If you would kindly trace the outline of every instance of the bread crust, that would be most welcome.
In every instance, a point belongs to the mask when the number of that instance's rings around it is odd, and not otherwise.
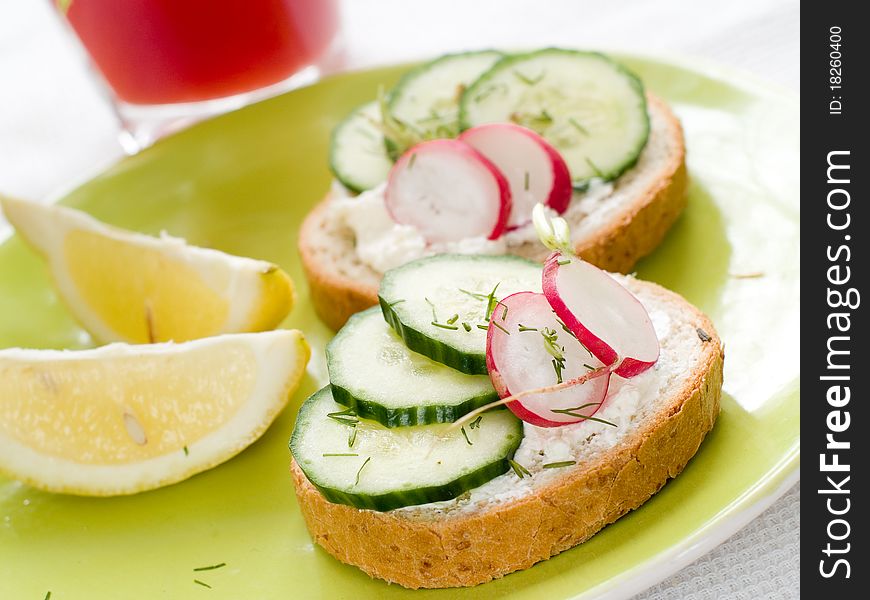
[[[656,248],[685,207],[688,180],[685,163],[685,146],[682,128],[676,116],[664,102],[652,94],[647,94],[650,110],[663,118],[669,145],[673,150],[650,182],[629,205],[619,210],[605,226],[577,244],[576,250],[581,257],[601,268],[612,272],[629,273],[638,260]],[[380,274],[360,264],[361,273],[344,273],[333,258],[353,251],[353,239],[334,231],[327,222],[330,197],[329,193],[304,219],[299,238],[299,249],[305,274],[309,283],[311,297],[316,313],[331,328],[338,330],[351,315],[376,304]],[[514,253],[542,262],[548,253],[542,245],[529,243],[513,249]],[[330,241],[341,248],[334,254],[324,254],[321,249],[325,230]]]
[[[329,502],[312,486],[294,460],[291,466],[299,506],[312,538],[335,558],[358,567],[370,575],[414,589],[474,586],[528,567],[581,543],[628,512],[640,506],[686,466],[714,424],[719,411],[723,371],[724,351],[720,340],[708,318],[676,294],[654,284],[636,282],[655,294],[670,296],[669,301],[679,301],[688,321],[707,332],[712,338],[703,344],[698,366],[668,402],[641,427],[594,460],[566,471],[564,476],[519,499],[492,506],[478,512],[449,513],[431,518],[409,517],[407,513],[370,511]]]
[[[328,194],[306,217],[301,226],[298,245],[304,273],[309,284],[310,299],[316,313],[325,324],[336,331],[341,328],[352,315],[373,306],[378,303],[378,280],[366,281],[343,273],[326,263],[317,251],[317,245],[314,241],[320,234],[321,224],[325,222],[330,198]]]

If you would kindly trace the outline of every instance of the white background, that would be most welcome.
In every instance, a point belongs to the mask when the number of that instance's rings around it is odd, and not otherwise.
[[[799,0],[610,0],[602,2],[575,0],[345,0],[342,4],[347,57],[343,68],[358,68],[434,55],[444,51],[484,47],[559,45],[677,55],[706,59],[749,72],[759,78],[799,92]],[[36,200],[121,156],[114,115],[92,81],[81,51],[54,19],[48,0],[0,0],[0,191]],[[800,490],[798,484],[749,526],[702,559],[638,597],[645,599],[790,599],[799,597]]]

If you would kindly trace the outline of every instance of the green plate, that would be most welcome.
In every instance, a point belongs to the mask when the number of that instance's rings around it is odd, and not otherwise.
[[[379,84],[391,85],[405,68],[398,67],[342,75],[195,126],[123,161],[59,199],[111,223],[154,234],[164,229],[197,244],[280,263],[300,285],[300,303],[285,325],[303,329],[312,345],[314,355],[301,390],[263,438],[232,461],[180,484],[130,497],[99,499],[52,495],[0,478],[0,598],[41,600],[49,590],[55,599],[252,598],[564,598],[629,594],[657,581],[731,534],[796,478],[799,459],[799,288],[798,99],[739,76],[694,63],[621,56],[653,90],[671,103],[685,126],[691,184],[689,207],[659,250],[639,266],[639,275],[678,291],[711,315],[726,344],[725,392],[720,420],[684,473],[643,506],[578,547],[523,572],[470,590],[412,592],[376,581],[313,546],[298,510],[290,478],[287,443],[300,402],[327,380],[323,349],[331,334],[312,312],[295,247],[300,220],[328,189],[327,146],[330,130],[352,107],[375,97]],[[0,244],[0,347],[81,348],[91,343],[56,298],[42,262],[4,229]],[[194,573],[194,568],[226,562],[222,569]]]

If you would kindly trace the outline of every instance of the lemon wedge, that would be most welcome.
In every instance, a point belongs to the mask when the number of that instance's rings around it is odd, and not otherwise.
[[[114,344],[96,349],[75,351],[0,349],[0,472],[44,490],[94,496],[130,494],[177,482],[228,460],[259,438],[281,411],[300,382],[310,355],[310,348],[299,330],[280,330],[268,332],[224,335],[190,342],[147,345]]]
[[[229,255],[218,251],[190,246],[183,240],[166,235],[153,237],[108,226],[77,210],[0,197],[3,212],[23,238],[47,259],[59,294],[80,323],[99,342],[153,343],[173,340],[179,342],[225,333],[262,331],[275,328],[286,316],[294,303],[294,286],[288,275],[271,263]]]

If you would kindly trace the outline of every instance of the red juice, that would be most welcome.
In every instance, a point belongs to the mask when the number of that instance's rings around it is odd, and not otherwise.
[[[281,81],[305,67],[317,62],[328,49],[336,33],[338,22],[336,0],[71,0],[66,16],[95,63],[118,97],[125,102],[136,104],[161,104],[202,101],[249,91]]]

